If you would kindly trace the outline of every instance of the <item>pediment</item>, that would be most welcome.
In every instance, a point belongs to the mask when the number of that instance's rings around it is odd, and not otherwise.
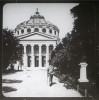
[[[35,33],[36,34],[32,34],[19,37],[20,40],[56,40],[56,38],[49,36],[41,34]]]

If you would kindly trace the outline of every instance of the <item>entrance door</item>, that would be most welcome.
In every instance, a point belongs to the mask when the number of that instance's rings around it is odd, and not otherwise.
[[[35,56],[35,67],[39,67],[39,56]]]
[[[31,67],[31,56],[28,56],[28,67]]]
[[[42,56],[42,67],[46,67],[46,56]]]

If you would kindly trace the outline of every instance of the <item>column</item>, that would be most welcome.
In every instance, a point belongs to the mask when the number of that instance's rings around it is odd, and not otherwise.
[[[31,31],[32,32],[34,32],[34,28],[32,26]]]
[[[39,67],[43,66],[42,65],[42,62],[41,59],[42,61],[41,56],[41,46],[43,45],[39,44]]]
[[[24,32],[25,35],[27,33],[27,29],[25,27]]]
[[[81,66],[80,71],[80,78],[77,80],[80,82],[88,82],[89,80],[87,78],[86,68],[88,64],[86,63],[80,63],[79,65]]]
[[[23,47],[24,45],[24,55],[23,60],[23,64],[26,70],[27,64],[27,59],[26,50],[26,46],[28,45],[24,44]]]
[[[56,47],[56,45],[53,45],[53,51]]]
[[[46,44],[46,67],[50,66],[49,65],[49,46],[50,45]]]
[[[32,62],[31,60],[32,64],[32,67],[34,67],[34,44],[31,44],[31,58]]]

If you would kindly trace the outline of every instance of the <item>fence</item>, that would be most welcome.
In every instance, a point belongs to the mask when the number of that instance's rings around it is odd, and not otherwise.
[[[73,84],[73,88],[74,88],[79,92],[85,97],[93,97],[88,93],[87,89],[81,89],[79,85],[77,84],[78,85]],[[59,75],[58,71],[55,72],[58,73],[58,74],[54,75],[57,76],[55,77],[62,78],[58,76],[61,76]],[[65,83],[65,81],[61,81],[64,83]],[[61,80],[62,80],[63,79],[61,79]],[[71,86],[71,88],[72,88],[72,87]]]
[[[76,86],[75,84],[74,86],[77,90],[79,92],[85,97],[92,97],[87,91],[87,89],[84,89],[84,90],[79,87],[79,85]]]

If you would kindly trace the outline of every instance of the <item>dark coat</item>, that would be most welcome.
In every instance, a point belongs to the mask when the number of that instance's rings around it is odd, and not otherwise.
[[[47,70],[48,75],[53,75],[54,73],[54,68],[51,64]]]

